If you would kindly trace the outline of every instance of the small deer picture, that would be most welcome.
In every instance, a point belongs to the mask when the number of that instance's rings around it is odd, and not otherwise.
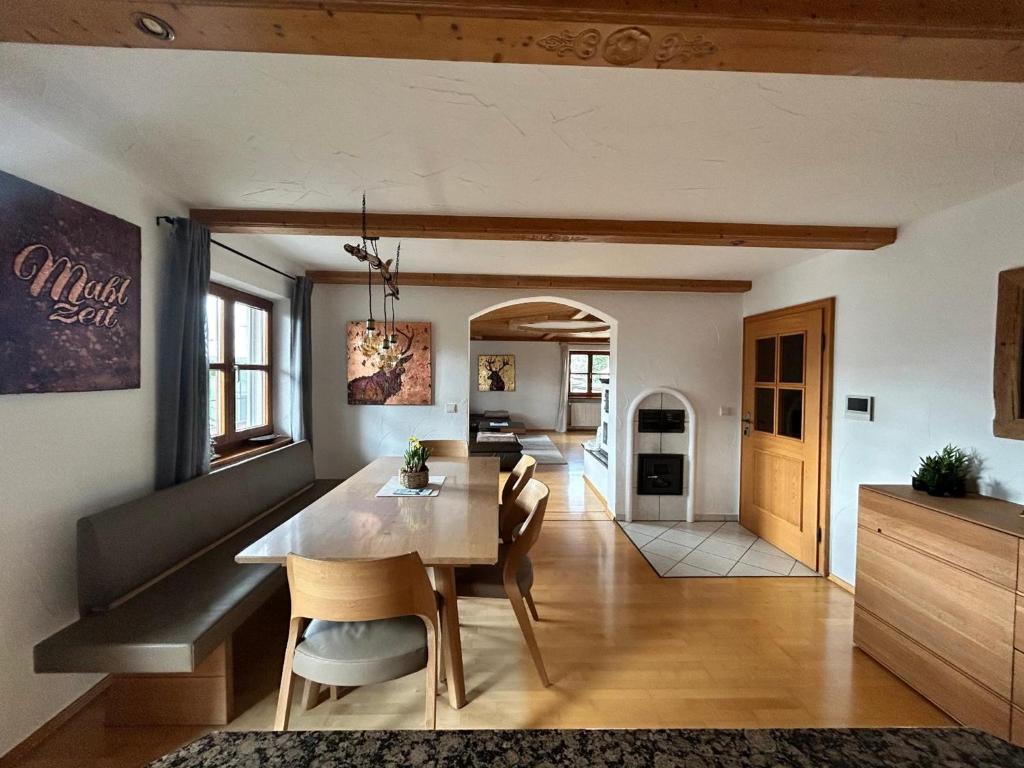
[[[478,359],[478,391],[515,391],[515,355],[480,355]]]

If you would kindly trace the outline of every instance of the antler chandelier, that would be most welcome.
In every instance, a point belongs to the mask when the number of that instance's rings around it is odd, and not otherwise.
[[[367,235],[366,197],[364,192],[362,203],[362,233],[360,245],[344,244],[344,250],[367,265],[368,315],[360,348],[365,360],[381,370],[390,372],[398,365],[402,354],[398,344],[395,303],[400,298],[397,280],[399,271],[401,243],[397,246],[395,259],[384,261],[379,256],[379,237]],[[379,273],[383,295],[384,320],[382,329],[377,328],[373,312],[373,272]],[[391,310],[389,323],[389,300]],[[395,270],[390,269],[393,262]]]

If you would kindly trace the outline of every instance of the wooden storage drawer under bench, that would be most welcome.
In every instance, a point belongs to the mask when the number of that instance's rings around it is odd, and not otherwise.
[[[854,641],[862,649],[958,721],[1024,745],[1024,596],[1017,591],[1024,587],[1024,520],[1021,506],[975,494],[962,499],[935,498],[906,486],[861,486],[859,500],[857,577]]]

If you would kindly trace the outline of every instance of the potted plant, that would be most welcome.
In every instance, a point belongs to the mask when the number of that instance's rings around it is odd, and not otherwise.
[[[972,458],[966,451],[950,444],[937,453],[921,458],[921,463],[911,482],[915,490],[923,490],[934,496],[963,497],[966,492],[966,482],[972,469]]]
[[[426,463],[431,454],[430,449],[422,444],[416,437],[410,437],[404,456],[404,464],[400,471],[400,484],[406,488],[417,489],[427,487],[429,480],[429,471]]]

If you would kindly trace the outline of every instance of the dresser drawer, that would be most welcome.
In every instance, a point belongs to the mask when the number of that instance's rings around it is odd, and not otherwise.
[[[1014,704],[1024,709],[1024,654],[1020,651],[1014,650],[1014,673],[1012,699]]]
[[[964,725],[981,729],[1005,739],[1010,735],[1010,704],[943,661],[901,633],[858,606],[855,608],[854,641],[866,653],[891,671],[913,688]]]
[[[1016,599],[1015,593],[861,527],[858,533],[858,569],[856,603],[921,644],[952,665],[1009,701],[1011,694],[1014,616]]]
[[[861,488],[859,498],[859,525],[914,547],[1011,589],[1016,589],[1020,555],[1017,537],[906,502],[866,488]]]
[[[1014,645],[1016,649],[1024,651],[1024,597],[1017,595],[1016,600],[1015,620]]]
[[[1020,539],[1018,545],[1018,567],[1016,588],[1019,593],[1024,594],[1024,539]]]

